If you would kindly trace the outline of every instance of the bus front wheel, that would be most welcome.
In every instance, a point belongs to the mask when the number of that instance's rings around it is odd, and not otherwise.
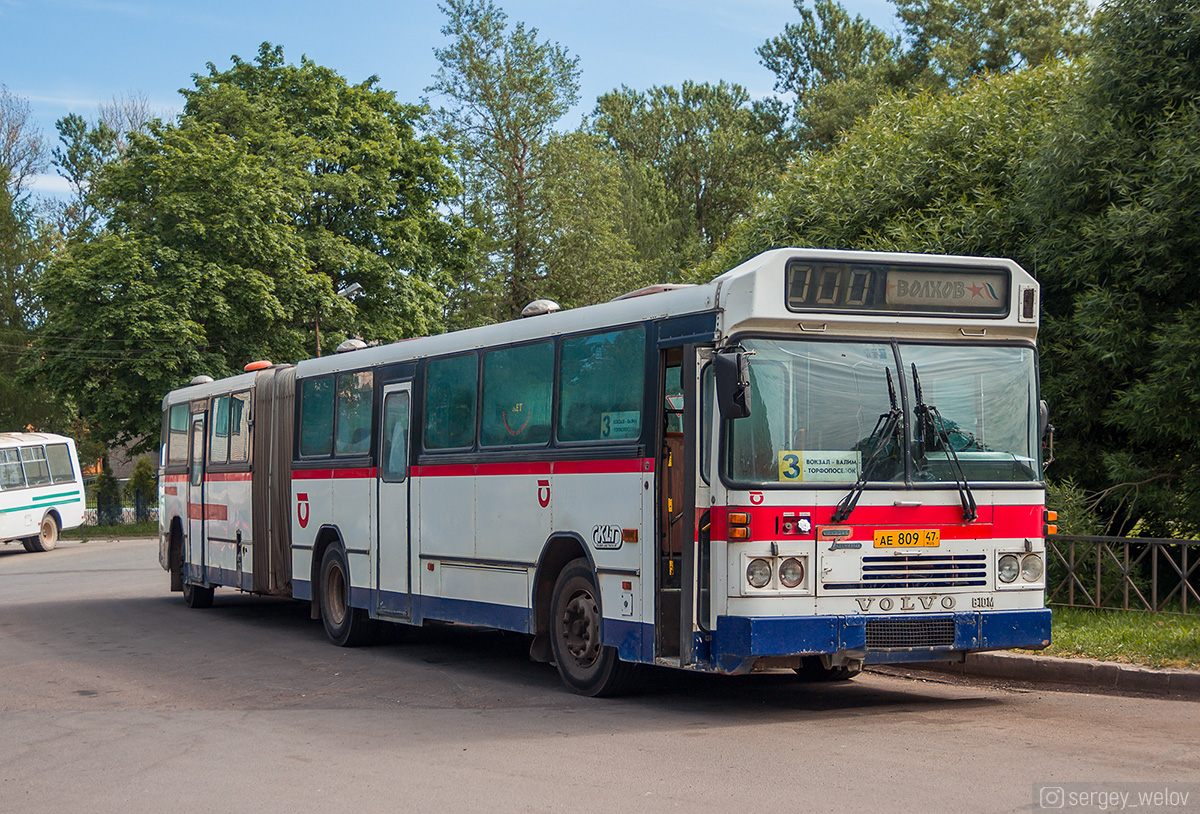
[[[354,647],[368,643],[372,636],[372,621],[364,609],[350,607],[350,583],[346,557],[339,545],[333,544],[326,550],[322,559],[320,575],[320,604],[321,616],[327,635],[334,644],[344,647]]]
[[[614,695],[627,690],[635,679],[636,665],[620,661],[616,649],[602,644],[602,617],[598,590],[587,558],[579,558],[567,564],[559,576],[552,595],[550,618],[550,643],[556,666],[564,683],[574,692],[591,697]]]
[[[58,523],[54,515],[48,513],[43,519],[40,526],[38,535],[27,538],[23,542],[28,551],[37,552],[44,552],[52,550],[56,547],[59,537],[59,528]]]
[[[197,585],[184,581],[182,587],[183,599],[188,607],[196,609],[202,609],[211,607],[213,603],[214,593],[214,588],[210,586]]]

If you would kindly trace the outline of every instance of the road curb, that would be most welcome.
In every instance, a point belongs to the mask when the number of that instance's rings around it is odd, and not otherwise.
[[[1142,666],[1080,658],[1061,658],[1005,652],[968,654],[965,662],[937,662],[903,665],[911,669],[936,671],[960,675],[989,677],[1039,683],[1069,684],[1103,689],[1169,695],[1183,695],[1200,699],[1200,672],[1180,669],[1155,669]]]

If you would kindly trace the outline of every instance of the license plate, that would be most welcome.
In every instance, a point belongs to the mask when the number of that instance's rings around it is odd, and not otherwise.
[[[940,543],[940,530],[936,529],[926,530],[882,530],[876,529],[874,533],[874,548],[928,547],[938,547]]]

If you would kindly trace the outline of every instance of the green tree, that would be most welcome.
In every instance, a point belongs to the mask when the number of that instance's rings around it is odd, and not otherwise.
[[[519,22],[509,30],[506,14],[490,0],[448,0],[439,6],[447,18],[441,32],[452,40],[447,47],[434,50],[440,66],[429,89],[446,100],[436,117],[445,132],[450,134],[464,162],[464,174],[470,179],[463,211],[487,238],[480,261],[486,268],[480,276],[466,278],[457,294],[455,324],[476,324],[515,317],[528,302],[538,297],[545,271],[547,148],[555,124],[578,99],[578,59],[560,45],[539,41],[539,31]]]
[[[635,240],[642,263],[662,280],[675,279],[682,270],[706,258],[728,235],[735,221],[749,213],[760,196],[773,188],[784,161],[784,150],[778,140],[781,122],[767,110],[753,105],[744,87],[723,82],[714,85],[686,82],[680,87],[653,87],[644,93],[625,87],[600,96],[589,127],[603,137],[608,147],[633,167],[643,167],[640,176],[630,169],[631,180],[653,199],[661,197],[665,208],[655,217],[667,227],[651,237],[657,244]]]
[[[392,340],[439,329],[440,285],[454,264],[465,262],[464,231],[441,211],[456,188],[437,141],[414,133],[422,109],[401,104],[371,79],[353,86],[332,71],[303,59],[300,65],[285,64],[281,50],[264,43],[254,64],[235,58],[231,69],[197,77],[177,124],[151,123],[148,134],[132,133],[123,155],[100,166],[86,194],[104,223],[95,233],[77,233],[47,269],[40,289],[47,314],[36,351],[38,373],[62,395],[72,397],[98,438],[112,445],[134,441],[141,450],[155,445],[161,395],[200,373],[227,376],[258,357],[290,362],[314,354],[317,320],[331,345],[350,332],[369,339]],[[352,304],[335,291],[357,281],[366,293]]]
[[[800,145],[811,148],[827,147],[858,118],[866,114],[886,94],[901,84],[898,62],[902,52],[899,37],[890,37],[859,14],[852,18],[844,7],[833,0],[814,0],[812,9],[807,8],[806,0],[793,0],[801,22],[787,24],[782,34],[768,40],[756,50],[763,64],[776,75],[775,90],[792,96],[794,123]]]
[[[1200,281],[1195,265],[1200,252],[1200,190],[1195,183],[1200,167],[1200,13],[1194,3],[1171,0],[1116,0],[1099,10],[1090,57],[1073,105],[1055,120],[1030,172],[1041,180],[1031,198],[1046,304],[1053,318],[1044,348],[1043,378],[1059,432],[1056,472],[1103,496],[1102,513],[1114,532],[1124,532],[1140,521],[1142,531],[1163,536],[1200,531]]]
[[[811,11],[804,0],[794,0],[801,22],[788,24],[782,34],[765,42],[757,51],[764,65],[777,75],[776,90],[792,95],[795,135],[804,148],[826,148],[889,94],[910,95],[925,90],[956,90],[973,77],[1017,71],[1081,53],[1088,16],[1087,0],[894,0],[903,36],[893,38],[860,16],[852,17],[836,0],[815,0]]]

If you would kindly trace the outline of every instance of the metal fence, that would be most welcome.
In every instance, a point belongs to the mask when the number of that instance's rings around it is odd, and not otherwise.
[[[1200,611],[1200,540],[1055,535],[1047,538],[1048,560],[1047,603],[1080,607],[1184,613]]]

